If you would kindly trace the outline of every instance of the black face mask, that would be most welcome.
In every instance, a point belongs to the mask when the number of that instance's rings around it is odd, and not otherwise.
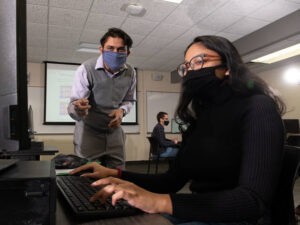
[[[167,126],[169,123],[169,121],[164,121],[164,125]]]
[[[225,79],[220,79],[216,77],[215,72],[216,69],[222,67],[226,67],[222,64],[217,66],[211,67],[207,67],[197,70],[192,70],[188,71],[185,77],[183,77],[183,91],[186,96],[194,97],[199,98],[203,98],[205,99],[213,97],[217,95],[220,85],[223,81]]]

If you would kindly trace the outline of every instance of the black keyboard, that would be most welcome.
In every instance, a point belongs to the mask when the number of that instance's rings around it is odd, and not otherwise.
[[[68,203],[71,207],[75,215],[79,217],[88,217],[86,218],[95,217],[102,218],[115,217],[136,215],[142,211],[130,205],[126,201],[122,199],[118,200],[114,207],[111,202],[111,197],[108,198],[105,204],[101,204],[98,200],[92,203],[89,200],[95,193],[101,189],[100,187],[93,187],[89,185],[95,180],[86,177],[74,176],[57,176],[57,185],[60,191]]]

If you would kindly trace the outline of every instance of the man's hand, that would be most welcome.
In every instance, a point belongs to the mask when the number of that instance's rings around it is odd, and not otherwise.
[[[112,119],[108,125],[108,127],[114,129],[120,126],[121,122],[122,122],[123,114],[123,110],[122,108],[115,110],[114,110],[107,116],[114,117],[114,119]]]
[[[117,177],[118,173],[119,172],[115,169],[112,169],[104,167],[95,162],[92,163],[83,165],[83,166],[78,167],[71,171],[70,172],[71,175],[73,175],[79,172],[87,170],[93,170],[93,172],[91,173],[86,173],[80,176],[83,176],[93,178],[97,178],[99,179],[111,176]]]
[[[171,140],[176,144],[178,144],[178,140],[179,139],[175,138]]]
[[[89,103],[88,99],[84,98],[77,100],[71,103],[75,106],[75,110],[78,115],[78,116],[82,117],[87,115],[88,113],[88,109],[92,108],[91,107],[91,105],[89,105]]]

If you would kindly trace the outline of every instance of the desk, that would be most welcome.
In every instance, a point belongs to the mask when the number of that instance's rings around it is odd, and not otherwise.
[[[62,197],[58,190],[57,194],[56,209],[56,225],[74,225],[78,224],[83,225],[172,225],[172,223],[170,222],[162,216],[158,214],[143,214],[134,216],[114,218],[101,219],[91,220],[79,220],[75,218],[66,202],[64,202],[63,195]]]

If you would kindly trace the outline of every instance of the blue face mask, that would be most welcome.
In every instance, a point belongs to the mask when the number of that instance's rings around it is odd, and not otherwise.
[[[110,51],[104,51],[103,49],[103,60],[104,62],[111,70],[116,71],[120,69],[126,62],[127,55],[126,53],[122,53]]]

